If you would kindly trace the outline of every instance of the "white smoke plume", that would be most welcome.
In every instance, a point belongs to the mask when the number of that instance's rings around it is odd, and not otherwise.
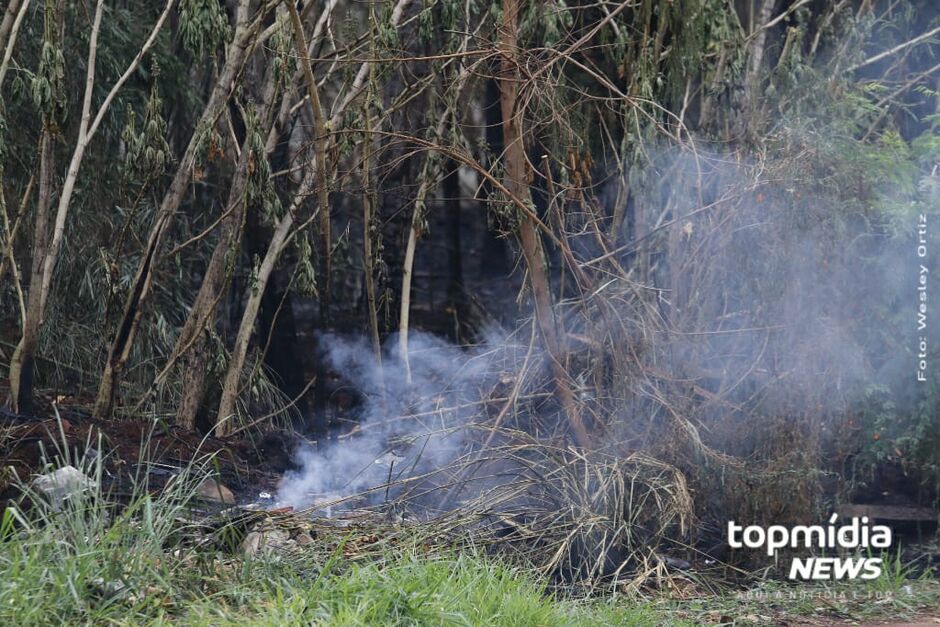
[[[407,385],[396,336],[388,339],[380,368],[368,341],[324,335],[320,343],[325,347],[327,364],[363,395],[363,402],[357,413],[358,425],[347,437],[315,447],[302,443],[296,453],[297,470],[286,473],[278,486],[277,499],[280,505],[302,507],[331,498],[353,495],[375,489],[387,483],[441,468],[461,453],[465,445],[464,425],[474,411],[474,406],[498,375],[498,361],[512,352],[513,346],[494,335],[486,342],[472,348],[460,348],[429,334],[413,331],[409,336],[409,359],[412,383]],[[372,500],[383,498],[384,489],[377,489]]]

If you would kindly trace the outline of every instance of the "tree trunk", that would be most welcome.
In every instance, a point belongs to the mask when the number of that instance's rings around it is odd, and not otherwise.
[[[49,234],[48,227],[52,198],[55,162],[53,135],[54,121],[47,111],[44,115],[39,147],[40,155],[39,188],[34,229],[29,290],[26,311],[22,321],[22,335],[10,361],[9,370],[10,406],[15,413],[29,414],[32,410],[32,396],[35,358],[43,316],[42,308],[44,297],[41,288],[44,265],[49,251]],[[64,11],[63,0],[59,0],[52,15],[46,14],[45,19],[56,19],[56,26],[60,42],[64,40]]]
[[[177,413],[177,424],[191,430],[195,427],[195,418],[203,399],[209,354],[205,334],[206,329],[214,323],[216,306],[224,296],[229,284],[227,268],[227,263],[237,251],[247,208],[246,194],[252,163],[259,159],[266,159],[268,155],[257,155],[252,152],[250,136],[246,134],[241,148],[239,161],[233,176],[226,206],[226,214],[221,223],[219,237],[205,272],[197,297],[184,324],[171,357],[183,355],[183,379],[182,397]],[[276,83],[274,71],[269,69],[262,96],[255,107],[256,117],[260,123],[268,125]],[[192,351],[186,350],[192,343]]]
[[[453,317],[453,340],[456,345],[465,343],[462,327],[464,323],[466,304],[463,282],[463,259],[462,230],[463,202],[461,194],[458,164],[452,160],[447,163],[447,174],[443,184],[444,188],[443,194],[451,206],[447,216],[448,268],[449,278],[447,288],[447,306]]]
[[[189,186],[191,170],[203,134],[214,126],[223,108],[234,88],[235,81],[257,29],[248,22],[249,0],[240,0],[237,10],[235,34],[227,49],[225,62],[178,168],[161,204],[160,209],[149,233],[147,245],[141,257],[132,287],[125,302],[122,315],[102,374],[94,411],[98,417],[110,416],[113,406],[115,390],[119,382],[122,370],[132,348],[146,302],[151,293],[153,273],[160,256],[160,249],[163,238]]]
[[[2,87],[9,65],[16,42],[19,29],[26,14],[31,0],[27,0],[17,9],[19,5],[19,0],[11,0],[4,15],[2,23],[0,23],[0,53],[2,53],[2,61],[0,61],[0,89]]]
[[[0,50],[5,50],[7,41],[12,30],[13,24],[17,16],[20,3],[20,0],[10,0],[10,1],[5,11],[2,22],[0,22]]]
[[[540,236],[532,217],[522,215],[519,230],[519,238],[527,266],[535,308],[535,316],[547,351],[555,387],[555,394],[567,417],[576,442],[581,447],[588,447],[590,442],[588,433],[581,419],[568,378],[563,366],[564,359],[555,320],[547,266]],[[504,0],[499,46],[502,55],[499,82],[504,143],[505,173],[505,186],[515,196],[529,205],[530,197],[528,183],[530,175],[523,142],[518,95],[520,81],[517,64],[519,1],[515,0]]]
[[[251,288],[230,359],[224,382],[217,416],[215,432],[219,438],[231,433],[242,372],[248,347],[267,283],[281,252],[286,244],[296,205],[292,205],[279,222],[258,272],[256,284]],[[329,170],[326,160],[328,135],[316,83],[306,51],[308,50],[300,15],[293,3],[287,2],[295,41],[295,49],[300,52],[300,63],[314,120],[314,146],[317,162],[315,167],[320,179],[316,184],[319,206],[321,245],[324,249],[321,253],[321,288],[320,297],[321,319],[328,320],[330,296],[329,284],[331,241],[329,210]]]
[[[178,425],[191,430],[195,424],[195,417],[202,400],[205,384],[208,354],[205,331],[213,324],[216,306],[224,294],[227,284],[227,262],[237,247],[246,209],[246,192],[250,154],[249,139],[243,142],[241,157],[233,178],[226,209],[228,213],[221,223],[219,237],[205,272],[198,294],[182,329],[172,356],[182,355],[183,386],[182,395],[176,418]]]
[[[233,430],[232,418],[235,412],[240,380],[248,347],[264,293],[273,270],[290,237],[290,231],[303,200],[316,190],[320,205],[316,211],[328,211],[328,199],[323,192],[329,189],[328,184],[336,165],[327,161],[325,155],[329,154],[327,130],[325,124],[320,129],[314,113],[315,150],[324,156],[322,160],[318,159],[315,168],[308,171],[295,195],[290,208],[278,223],[260,267],[255,285],[249,290],[245,309],[242,316],[223,386],[217,418],[215,434],[220,437],[227,435]],[[350,89],[334,109],[330,122],[330,129],[338,127],[347,108],[367,86],[366,79],[372,64],[368,61],[362,63]],[[316,83],[307,56],[301,56],[300,60],[312,106],[319,102]],[[399,0],[392,11],[389,22],[389,27],[397,27],[410,0]],[[302,29],[295,45],[304,50]],[[292,22],[297,36],[297,18],[292,14]],[[321,239],[324,225],[322,216],[316,214],[320,219]],[[322,141],[324,146],[315,146]]]
[[[48,249],[48,223],[52,192],[54,161],[52,133],[47,123],[43,128],[40,144],[40,162],[39,185],[33,240],[32,261],[30,276],[30,289],[28,294],[27,311],[40,312],[42,296],[40,287],[42,280],[42,270]],[[10,404],[12,411],[28,415],[32,410],[33,367],[42,319],[36,315],[28,315],[24,317],[22,336],[14,352],[9,368]]]
[[[404,367],[406,384],[411,385],[412,381],[409,353],[409,335],[411,294],[414,260],[417,241],[421,234],[422,226],[426,220],[426,197],[431,188],[435,169],[432,165],[434,155],[428,153],[419,178],[419,186],[414,203],[414,208],[410,225],[402,269],[402,281],[400,305],[398,344],[399,354]],[[446,111],[441,117],[438,130],[441,131],[447,116]]]
[[[374,196],[371,187],[371,161],[373,141],[369,106],[368,102],[364,108],[364,113],[366,124],[366,135],[363,141],[362,184],[364,189],[362,198],[363,210],[363,257],[365,285],[372,343],[380,374],[380,379],[384,379],[382,367],[382,355],[374,279],[374,263],[372,245],[372,230],[374,210]],[[380,382],[380,386],[384,391],[384,380]]]
[[[249,294],[229,362],[222,388],[222,393],[216,420],[215,435],[220,438],[229,435],[233,429],[232,417],[235,413],[240,381],[247,351],[264,292],[275,265],[286,243],[293,221],[293,206],[278,223],[268,247],[267,252],[258,271],[255,285],[249,288]]]
[[[27,310],[24,322],[24,338],[11,363],[11,371],[16,371],[18,382],[14,405],[23,403],[20,392],[31,388],[31,384],[24,387],[23,382],[31,382],[31,373],[24,373],[27,363],[31,371],[38,332],[44,318],[54,272],[69,213],[71,199],[86,150],[117,93],[136,70],[142,58],[154,44],[158,34],[170,13],[174,0],[168,0],[167,5],[143,45],[120,78],[109,91],[101,105],[92,117],[92,97],[94,89],[98,38],[104,10],[104,0],[98,0],[89,41],[84,95],[77,139],[59,197],[51,240],[45,243],[42,262],[38,264],[41,269],[40,280],[30,284],[30,306]],[[60,17],[63,13],[61,6],[58,10]]]
[[[759,78],[764,56],[767,29],[762,27],[771,19],[769,18],[777,0],[763,0],[761,5],[754,28],[760,29],[757,33],[750,33],[753,38],[748,48],[747,68],[744,83],[744,98],[745,108],[742,114],[749,118],[756,103],[756,93],[759,87]]]
[[[301,19],[293,2],[289,0],[286,4],[291,17],[295,41],[295,48],[300,54],[300,62],[308,92],[314,123],[314,136],[313,141],[318,170],[321,176],[317,186],[317,192],[319,204],[319,222],[321,241],[321,265],[319,294],[321,317],[321,324],[328,325],[330,315],[332,266],[331,262],[332,242],[329,197],[330,174],[331,169],[327,164],[327,156],[328,132],[316,82],[309,59],[305,54],[307,47]]]

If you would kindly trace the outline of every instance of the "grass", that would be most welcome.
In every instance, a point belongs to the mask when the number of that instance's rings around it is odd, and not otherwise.
[[[257,624],[399,625],[656,625],[654,614],[644,609],[627,609],[611,612],[609,608],[573,601],[558,600],[546,595],[544,586],[528,574],[493,560],[474,555],[426,556],[402,554],[387,562],[355,565],[325,576],[307,575],[301,570],[280,570],[268,564],[259,571],[250,569],[255,577],[245,580],[216,597],[190,605],[182,617],[187,624],[241,624],[246,615]]]
[[[933,579],[900,580],[894,571],[877,582],[793,587],[769,582],[745,594],[735,593],[685,601],[661,598],[645,601],[628,597],[582,600],[552,594],[532,572],[470,550],[429,553],[418,545],[401,547],[363,561],[345,562],[342,547],[330,553],[312,551],[290,557],[269,554],[250,559],[234,556],[215,546],[192,547],[165,518],[179,518],[179,502],[141,497],[120,515],[103,510],[90,495],[41,520],[17,520],[9,513],[0,527],[0,625],[98,624],[277,625],[290,624],[347,625],[621,625],[778,624],[781,616],[865,619],[877,616],[911,617],[940,603],[940,587]]]
[[[354,560],[355,531],[337,545],[322,538],[303,550],[285,554],[262,552],[250,559],[234,549],[239,542],[189,520],[195,485],[212,466],[211,460],[189,469],[156,497],[139,485],[136,496],[119,508],[100,489],[103,467],[100,457],[80,460],[63,450],[57,455],[57,464],[72,462],[97,484],[60,502],[52,502],[25,483],[20,486],[34,505],[27,512],[9,507],[0,520],[0,625],[110,624],[265,625],[302,624],[333,625],[617,625],[621,626],[780,623],[782,617],[859,619],[916,616],[927,608],[940,608],[940,584],[929,577],[918,577],[896,557],[886,561],[884,577],[872,582],[794,586],[769,582],[744,595],[734,592],[680,601],[661,596],[613,595],[598,599],[577,599],[550,588],[536,572],[471,548],[431,547],[417,537],[411,542],[406,535]]]
[[[27,513],[10,506],[0,521],[0,624],[31,625],[88,624],[136,625],[141,624],[243,625],[321,624],[326,625],[650,625],[659,622],[649,610],[557,598],[549,594],[545,583],[530,572],[471,550],[440,549],[430,554],[424,545],[403,543],[357,562],[346,561],[343,544],[334,549],[317,548],[291,555],[264,553],[248,559],[206,534],[203,526],[187,522],[189,504],[201,473],[193,469],[157,497],[140,488],[137,497],[118,509],[101,490],[102,465],[100,458],[84,462],[70,460],[97,484],[62,501],[52,502],[23,482],[21,487],[33,504]]]
[[[34,625],[59,624],[170,624],[215,625],[252,623],[256,625],[310,624],[341,625],[649,625],[658,622],[650,611],[552,598],[532,574],[474,553],[423,555],[413,547],[364,563],[346,564],[335,555],[325,561],[312,556],[287,559],[272,555],[243,560],[212,550],[178,553],[161,547],[168,538],[143,521],[158,513],[142,499],[133,516],[123,516],[108,526],[70,527],[82,514],[76,509],[62,513],[62,519],[52,518],[47,526],[12,532],[12,516],[7,517],[0,566],[0,624]]]

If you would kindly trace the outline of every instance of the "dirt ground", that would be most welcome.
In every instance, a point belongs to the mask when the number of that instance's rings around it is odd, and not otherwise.
[[[110,483],[107,487],[112,495],[131,494],[131,477],[143,470],[148,474],[148,489],[158,493],[175,469],[186,467],[194,458],[211,455],[222,482],[241,500],[251,500],[262,490],[274,491],[279,476],[290,465],[291,439],[283,434],[271,433],[265,436],[225,440],[191,433],[161,421],[133,420],[99,420],[90,415],[85,404],[45,397],[35,416],[18,416],[0,409],[0,515],[9,502],[20,497],[17,479],[24,480],[43,471],[43,459],[69,454],[73,460],[91,453],[102,452]],[[860,627],[940,627],[940,608],[935,609],[929,604],[910,605],[911,612],[880,620],[858,617],[855,611],[839,612],[840,608],[826,604],[816,608],[818,616],[801,616],[789,613],[792,608],[751,606],[746,611],[754,614],[737,615],[743,608],[726,607],[723,611],[706,606],[707,612],[695,615],[705,624],[770,624],[791,627],[851,626]],[[0,399],[5,394],[0,383]],[[865,616],[882,615],[876,612]]]
[[[34,416],[19,416],[0,409],[0,511],[20,493],[15,484],[43,471],[43,461],[58,458],[76,461],[101,451],[109,490],[113,496],[130,495],[132,478],[146,471],[149,490],[158,492],[177,469],[186,467],[195,459],[213,457],[212,466],[218,470],[221,481],[237,495],[248,496],[262,490],[273,488],[289,457],[288,445],[278,436],[225,440],[197,435],[161,421],[131,420],[102,421],[95,418],[82,406],[46,400],[36,411]]]

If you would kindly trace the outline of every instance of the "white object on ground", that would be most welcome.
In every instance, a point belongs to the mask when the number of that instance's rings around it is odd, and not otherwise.
[[[54,506],[58,509],[66,499],[85,490],[95,488],[97,485],[95,481],[70,464],[47,474],[37,476],[32,483],[33,488],[47,496],[52,502]]]

